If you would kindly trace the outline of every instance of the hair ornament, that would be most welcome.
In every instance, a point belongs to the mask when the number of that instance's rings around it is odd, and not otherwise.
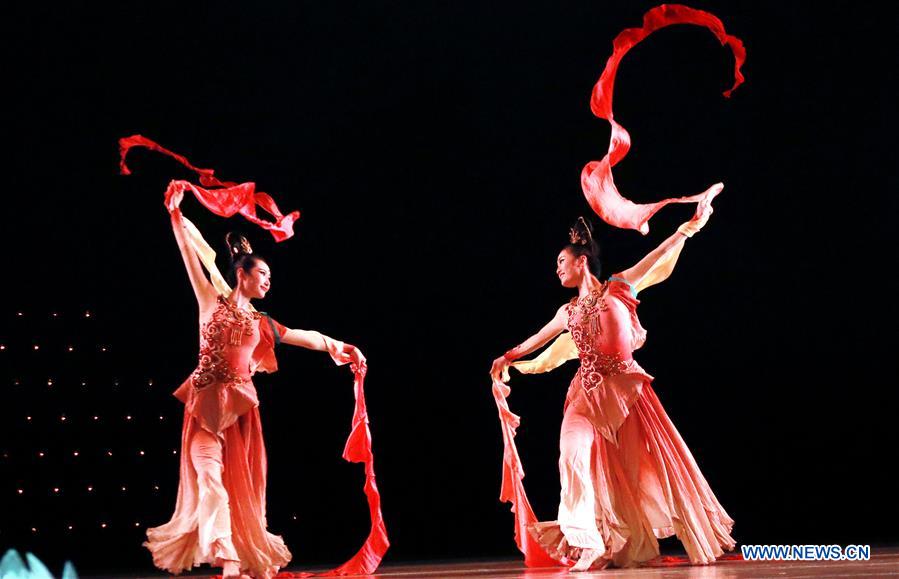
[[[232,259],[235,259],[244,254],[251,255],[253,252],[252,248],[248,240],[241,235],[230,233],[226,236],[226,240],[229,247]]]
[[[570,243],[577,245],[589,245],[592,241],[592,236],[589,225],[582,216],[579,216],[577,221],[574,226],[569,229],[569,237]]]

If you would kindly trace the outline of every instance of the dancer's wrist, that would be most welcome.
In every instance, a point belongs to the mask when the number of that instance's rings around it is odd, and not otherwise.
[[[507,362],[511,363],[521,357],[518,352],[518,348],[516,347],[504,353],[503,357]]]
[[[678,227],[677,231],[687,237],[690,238],[701,229],[705,222],[705,220],[701,221],[691,220],[682,224]]]

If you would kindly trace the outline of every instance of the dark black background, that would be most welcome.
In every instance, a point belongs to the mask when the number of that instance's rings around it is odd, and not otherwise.
[[[638,25],[653,2],[340,2],[192,5],[75,3],[10,7],[3,26],[5,132],[5,321],[22,309],[35,316],[91,309],[114,351],[94,368],[121,368],[136,384],[119,392],[115,407],[163,408],[173,420],[137,434],[152,450],[178,447],[178,403],[167,395],[195,367],[196,308],[161,200],[167,180],[191,176],[169,159],[137,150],[131,178],[117,173],[117,138],[139,132],[234,181],[252,180],[275,196],[283,210],[302,210],[296,237],[281,245],[239,218],[224,222],[187,199],[184,210],[216,244],[229,228],[244,231],[272,266],[274,288],[262,307],[288,326],[314,329],[359,345],[369,358],[368,399],[384,512],[393,545],[387,560],[515,555],[511,513],[499,501],[501,441],[487,373],[491,360],[538,329],[569,296],[554,277],[554,261],[573,219],[590,211],[579,188],[579,171],[608,148],[609,124],[592,116],[587,101],[619,30]],[[720,180],[727,185],[706,228],[688,243],[673,277],[641,295],[640,314],[650,339],[636,357],[656,378],[655,389],[735,524],[739,543],[895,543],[896,386],[891,338],[896,324],[895,243],[890,226],[897,211],[895,9],[857,2],[699,2],[747,45],[746,83],[727,100],[720,93],[732,85],[733,57],[703,28],[676,26],[655,33],[626,56],[617,78],[614,115],[632,134],[632,152],[614,171],[619,188],[636,202],[698,192]],[[295,564],[340,562],[360,544],[367,525],[360,469],[338,458],[351,418],[350,374],[319,353],[282,349],[280,373],[258,380],[269,459],[269,523],[295,553]],[[95,528],[97,504],[60,498],[80,524],[82,539],[23,531],[31,514],[53,523],[56,506],[24,507],[6,470],[0,547],[28,548],[52,563],[69,557],[82,569],[150,569],[139,528],[104,535]],[[571,366],[541,377],[513,377],[511,405],[524,417],[519,439],[531,501],[540,518],[554,518],[558,497],[557,430]],[[629,267],[692,215],[692,206],[674,206],[654,217],[648,237],[598,224],[605,275]],[[167,521],[174,503],[178,459],[157,463],[162,496],[122,500],[113,517],[140,511],[144,527]],[[4,338],[14,344],[41,338],[43,325],[4,321]],[[87,415],[110,401],[74,397],[68,413]],[[114,485],[131,467],[121,464],[92,474]],[[29,451],[35,432],[4,444]],[[19,419],[21,396],[8,398],[7,416]],[[91,439],[98,448],[121,434],[112,429]],[[152,397],[135,385],[148,375],[156,378]],[[14,477],[29,477],[29,463],[22,462]],[[8,421],[7,440],[22,432]],[[48,369],[33,360],[34,377]]]

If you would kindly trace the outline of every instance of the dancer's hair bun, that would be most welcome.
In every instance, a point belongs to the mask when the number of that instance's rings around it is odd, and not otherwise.
[[[578,219],[569,231],[569,239],[571,244],[590,246],[593,241],[592,233],[593,229],[592,225],[581,216],[579,216]]]
[[[253,252],[252,248],[248,240],[243,236],[230,231],[225,237],[226,243],[229,249],[229,255],[232,261],[236,260],[243,255],[251,255]]]

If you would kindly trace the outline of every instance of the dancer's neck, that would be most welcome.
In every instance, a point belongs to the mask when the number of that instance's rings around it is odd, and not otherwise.
[[[250,304],[250,298],[244,294],[235,289],[230,295],[227,299],[234,305],[239,308],[245,310],[249,310]]]
[[[578,296],[581,298],[589,294],[593,291],[601,287],[601,283],[592,273],[587,273],[582,278],[578,286]]]

